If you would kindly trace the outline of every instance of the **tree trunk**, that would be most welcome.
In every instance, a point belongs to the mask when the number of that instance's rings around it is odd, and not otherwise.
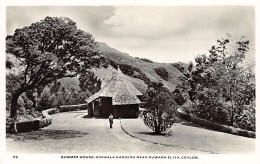
[[[155,130],[155,134],[161,134],[160,127],[159,125],[156,125]]]
[[[22,89],[18,89],[12,96],[11,100],[11,104],[10,117],[16,119],[17,117],[17,116],[18,100],[19,96],[27,90],[26,88],[20,88]]]
[[[155,126],[155,134],[161,134],[160,127],[159,121],[158,123],[156,120],[156,118],[154,122]]]
[[[19,96],[17,95],[13,95],[11,101],[11,107],[10,116],[11,118],[15,118],[16,120],[17,116],[17,109],[18,103],[17,103]]]
[[[232,127],[234,123],[234,108],[233,101],[232,92],[232,88],[231,86],[230,91],[231,105],[232,105],[231,108],[231,123],[230,123]]]
[[[230,123],[232,127],[234,125],[234,112],[232,108],[232,111],[231,111],[231,123]],[[232,107],[233,108],[233,107]]]

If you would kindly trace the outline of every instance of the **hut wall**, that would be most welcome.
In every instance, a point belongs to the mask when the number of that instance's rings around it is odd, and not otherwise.
[[[110,97],[111,98],[107,97],[104,97],[100,98],[100,117],[105,117],[107,118],[111,112],[112,113],[113,113],[112,98]]]
[[[133,104],[129,105],[118,105],[114,106],[114,109],[113,114],[115,118],[137,118],[139,113],[139,108],[138,104]]]
[[[93,109],[94,113],[94,116],[100,116],[100,105],[98,100],[94,100],[96,101],[93,101],[94,105],[94,111]]]
[[[88,115],[89,117],[93,117],[93,107],[92,102],[88,104]]]

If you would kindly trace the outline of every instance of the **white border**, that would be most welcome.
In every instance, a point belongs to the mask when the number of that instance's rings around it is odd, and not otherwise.
[[[255,5],[257,1],[253,0],[228,0],[230,1],[224,0],[206,0],[208,1],[202,0],[166,0],[162,1],[154,0],[87,0],[89,1],[83,0],[72,0],[74,1],[68,0],[7,0],[6,3],[7,6],[33,6],[42,5],[47,6],[45,5],[57,6],[64,5],[62,6],[67,6],[88,5],[122,5],[144,5],[148,6],[167,5],[172,5],[176,6],[181,5],[203,5],[201,6],[210,5]]]
[[[5,55],[6,20],[5,16],[6,6],[74,6],[85,5],[96,6],[103,5],[101,6],[118,5],[123,6],[130,5],[161,6],[170,5],[177,6],[181,5],[183,6],[188,5],[186,6],[198,5],[202,6],[221,5],[236,5],[255,6],[256,17],[255,18],[256,22],[255,35],[256,43],[255,52],[257,55],[259,49],[259,33],[258,29],[260,28],[259,23],[260,7],[256,0],[186,0],[166,0],[162,1],[150,0],[4,0],[0,1],[0,47],[0,53],[1,51],[0,59],[1,65],[0,77],[1,81],[0,90],[1,114],[0,121],[0,139],[1,143],[0,154],[0,164],[13,163],[25,164],[34,163],[44,163],[48,162],[55,163],[59,162],[66,163],[105,163],[109,162],[118,163],[131,163],[135,162],[150,163],[156,163],[160,162],[171,163],[236,163],[248,163],[252,164],[256,163],[260,163],[260,158],[255,154],[260,154],[259,137],[257,134],[256,145],[256,153],[251,155],[198,155],[201,160],[87,160],[71,159],[61,160],[61,154],[35,154],[31,155],[25,154],[19,154],[19,160],[12,160],[14,154],[7,154],[5,150],[5,94]],[[259,132],[259,113],[256,109],[257,123],[257,132]],[[258,89],[259,74],[256,70],[256,84]],[[256,98],[256,107],[259,107],[259,100],[258,95]],[[259,61],[259,57],[256,55],[256,59],[256,63]],[[256,68],[258,71],[260,66],[256,64]],[[259,93],[257,88],[256,95]],[[178,156],[182,156],[179,153]]]

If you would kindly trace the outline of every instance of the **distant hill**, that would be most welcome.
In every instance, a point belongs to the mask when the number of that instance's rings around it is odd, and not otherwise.
[[[101,79],[103,87],[112,77],[113,72],[114,72],[119,64],[120,68],[126,76],[127,78],[140,92],[145,93],[147,86],[147,80],[153,82],[161,82],[172,92],[180,82],[178,76],[182,75],[182,71],[180,69],[182,66],[185,70],[188,65],[184,63],[180,62],[174,63],[160,63],[154,62],[148,59],[140,58],[135,58],[126,53],[121,52],[109,46],[105,43],[99,41],[98,46],[104,57],[113,65],[106,68],[91,68],[97,77]],[[79,83],[77,78],[62,78],[62,84],[68,88],[73,86],[79,90]]]
[[[131,67],[138,69],[136,70],[140,69],[142,73],[153,82],[162,82],[166,88],[167,87],[171,92],[175,89],[176,85],[180,83],[179,79],[177,78],[183,73],[177,69],[173,64],[169,63],[162,63],[152,62],[151,60],[147,59],[148,60],[143,59],[135,58],[126,53],[121,52],[113,48],[109,47],[106,43],[100,42],[98,44],[100,50],[106,59],[107,59],[116,63],[127,65]],[[136,78],[128,76],[130,81],[142,92],[145,92],[147,86],[142,79],[141,81],[140,78]],[[137,74],[139,73],[140,74],[141,73],[137,71],[133,72]],[[101,80],[104,77],[100,76]],[[124,72],[121,67],[120,67],[123,72]]]

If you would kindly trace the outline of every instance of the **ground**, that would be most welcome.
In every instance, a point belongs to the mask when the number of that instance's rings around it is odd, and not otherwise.
[[[255,139],[234,135],[201,128],[188,126],[179,124],[173,124],[170,130],[168,135],[160,136],[162,135],[153,135],[152,131],[144,125],[142,119],[134,120],[129,119],[127,120],[122,120],[121,124],[124,131],[130,135],[136,138],[153,143],[158,143],[162,145],[172,146],[173,147],[188,148],[193,150],[215,154],[253,154],[255,151]]]
[[[152,135],[148,129],[143,124],[140,119],[132,119],[114,120],[113,128],[110,130],[108,119],[82,118],[85,111],[79,111],[75,112],[69,112],[52,115],[53,121],[51,125],[38,131],[24,133],[20,133],[16,135],[7,135],[7,152],[18,153],[74,153],[87,154],[100,153],[105,154],[109,153],[148,154],[193,154],[226,153],[253,153],[255,140],[249,138],[211,131],[198,128],[181,125],[175,125],[171,130],[171,135],[165,136],[158,136]],[[241,149],[246,146],[246,150]]]

